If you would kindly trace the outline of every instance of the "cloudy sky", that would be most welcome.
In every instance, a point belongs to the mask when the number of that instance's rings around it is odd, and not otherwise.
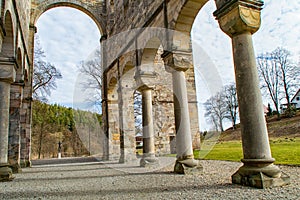
[[[79,62],[86,59],[99,45],[100,33],[95,23],[86,15],[80,11],[71,8],[62,7],[52,9],[44,13],[37,22],[38,32],[42,46],[45,51],[48,61],[54,64],[62,73],[64,79],[57,81],[58,85],[57,90],[53,91],[50,99],[50,103],[57,103],[71,107],[74,101],[78,101],[78,94],[74,94],[74,85],[84,78],[78,75],[78,71],[77,66]],[[197,88],[199,96],[199,106],[212,94],[217,91],[220,86],[234,81],[232,54],[230,38],[220,31],[216,19],[211,15],[215,8],[213,1],[209,1],[198,15],[195,21],[192,33],[194,54],[195,70],[197,78]],[[294,0],[283,0],[279,1],[265,0],[265,7],[262,12],[262,25],[260,29],[254,36],[254,43],[256,54],[274,50],[276,47],[281,46],[287,48],[292,52],[294,60],[298,61],[300,53],[300,1]],[[205,121],[201,120],[201,130],[208,128]],[[201,117],[203,119],[203,108],[202,110]]]

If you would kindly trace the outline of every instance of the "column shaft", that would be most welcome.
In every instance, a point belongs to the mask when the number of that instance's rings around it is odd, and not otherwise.
[[[152,101],[152,89],[148,87],[146,87],[141,89],[142,97],[142,114],[143,134],[143,157],[140,162],[141,167],[151,167],[156,165],[159,164],[158,160],[155,156],[155,147],[154,126],[153,120]]]
[[[155,153],[155,149],[154,130],[153,121],[152,102],[152,93],[151,89],[146,89],[142,91],[142,108],[143,128],[143,153],[147,155],[146,156],[154,155]]]
[[[10,83],[0,81],[0,181],[10,181],[14,178],[12,175],[12,171],[8,166],[8,142],[9,122],[9,113],[10,93]]]
[[[172,73],[173,77],[173,82],[174,104],[175,123],[176,129],[176,145],[177,157],[179,160],[182,159],[193,158],[192,139],[190,127],[190,122],[188,104],[187,94],[186,83],[185,75],[183,71],[178,71],[174,70]]]
[[[9,122],[9,114],[10,94],[10,83],[0,81],[0,164],[7,164],[8,162],[8,140]]]
[[[253,46],[252,41],[252,35],[249,33],[244,33],[239,35],[232,38],[233,50],[234,61],[235,65],[236,83],[239,105],[241,128],[243,148],[244,158],[247,159],[272,159],[271,154],[266,124],[263,111],[263,106],[261,92],[259,86],[259,81],[258,74]]]

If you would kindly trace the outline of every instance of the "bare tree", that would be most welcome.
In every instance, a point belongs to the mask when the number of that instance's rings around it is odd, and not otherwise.
[[[290,100],[291,95],[294,93],[296,88],[299,84],[300,74],[300,70],[299,66],[296,66],[294,62],[290,60],[291,53],[287,50],[281,47],[276,48],[272,53],[272,58],[274,61],[275,65],[277,65],[280,72],[279,76],[280,80],[280,84],[283,90],[283,95],[286,100],[286,102],[289,109],[291,103]]]
[[[265,91],[267,91],[273,103],[277,113],[278,117],[280,117],[279,107],[280,83],[279,74],[279,70],[278,65],[276,65],[272,58],[272,56],[270,53],[266,53],[258,56],[257,59],[259,75],[261,82],[261,88]]]
[[[47,96],[50,96],[51,92],[51,90],[56,89],[57,85],[56,84],[56,80],[62,78],[62,76],[60,72],[54,65],[50,63],[45,60],[45,55],[40,43],[38,36],[36,36],[35,39],[34,60],[33,84],[33,96],[34,98],[39,100],[46,101],[47,100]]]
[[[88,61],[81,61],[79,65],[78,66],[79,71],[87,77],[82,83],[85,89],[86,88],[93,89],[93,94],[89,95],[88,99],[86,100],[97,107],[101,106],[101,101],[102,97],[101,93],[102,83],[102,72],[101,59],[101,55],[100,48],[97,48],[91,55],[89,59],[86,60]]]
[[[223,93],[225,104],[226,104],[227,112],[226,116],[224,116],[232,122],[232,128],[235,129],[236,129],[236,123],[238,115],[238,101],[237,96],[236,87],[235,83],[231,83],[231,84],[225,86],[224,89],[224,95]]]
[[[266,89],[274,104],[278,117],[280,117],[279,107],[280,101],[282,98],[286,99],[287,107],[289,108],[291,103],[290,98],[293,93],[299,84],[300,74],[300,68],[294,64],[294,62],[290,59],[291,53],[287,50],[281,47],[279,47],[270,53],[261,54],[257,59],[260,78],[261,79],[262,89]]]
[[[208,117],[216,126],[217,124],[219,129],[222,133],[224,131],[223,124],[223,120],[225,119],[227,110],[226,105],[223,99],[224,99],[222,92],[220,92],[213,96],[204,103],[205,108],[206,112],[205,113],[205,117]]]

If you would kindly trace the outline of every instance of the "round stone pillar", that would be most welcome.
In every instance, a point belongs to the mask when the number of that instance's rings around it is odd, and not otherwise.
[[[218,19],[221,29],[232,38],[232,43],[235,71],[241,128],[243,151],[244,157],[241,161],[245,164],[232,176],[232,182],[238,184],[261,188],[283,185],[289,183],[289,177],[283,175],[278,167],[272,164],[276,160],[272,158],[265,118],[264,118],[262,98],[259,86],[259,81],[255,55],[252,40],[252,35],[260,28],[260,11],[263,5],[263,1],[256,1],[240,0],[236,2],[234,1],[219,3],[222,1],[217,2],[218,9],[214,14]]]
[[[142,115],[143,135],[143,156],[140,162],[140,165],[144,167],[151,165],[155,165],[158,164],[158,160],[155,156],[155,147],[154,126],[153,122],[152,101],[152,89],[148,87],[142,89],[140,89],[142,96]]]
[[[9,121],[9,114],[10,94],[10,83],[0,81],[0,181],[9,181],[13,179],[12,172],[12,171],[8,166],[8,141]]]
[[[174,106],[175,123],[176,131],[176,147],[177,159],[174,168],[174,173],[185,174],[192,172],[190,171],[202,169],[202,167],[199,162],[199,161],[194,159],[192,143],[192,138],[189,113],[188,102],[187,89],[185,73],[184,72],[189,68],[192,63],[191,59],[191,52],[178,51],[174,52],[165,52],[162,56],[165,63],[165,67],[168,72],[172,73]]]

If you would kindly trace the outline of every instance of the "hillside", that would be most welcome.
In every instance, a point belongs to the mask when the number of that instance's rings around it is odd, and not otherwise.
[[[295,117],[289,118],[284,118],[278,121],[276,117],[268,118],[267,120],[267,124],[269,136],[270,139],[277,138],[292,138],[299,137],[300,139],[300,111],[298,111]],[[240,128],[233,130],[229,129],[222,133],[219,140],[222,141],[241,140]]]

